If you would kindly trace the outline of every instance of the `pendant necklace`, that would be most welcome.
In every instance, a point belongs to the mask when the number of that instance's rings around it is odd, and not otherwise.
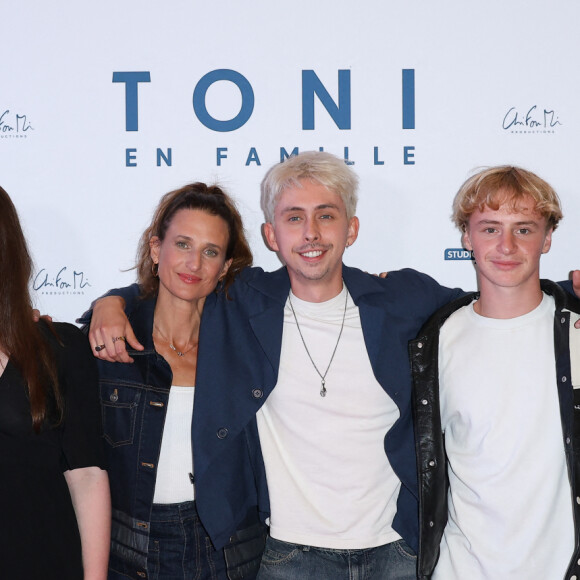
[[[176,348],[160,331],[157,327],[155,329],[161,338],[167,342],[171,350],[173,350],[179,357],[183,357],[194,348],[195,344],[194,344],[187,349],[188,350],[181,351]]]
[[[342,322],[338,338],[326,370],[323,374],[320,372],[311,355],[307,346],[299,325],[291,300],[291,290],[288,299],[291,310],[301,339],[307,354],[313,366],[321,380],[321,385],[320,396],[325,397],[327,391],[325,385],[325,379],[332,363],[337,350],[337,348],[341,338],[344,326],[348,299],[348,291],[346,291],[346,295],[343,315]]]
[[[172,343],[169,343],[169,347],[180,357],[182,357],[194,348],[192,346],[188,349],[184,351],[181,351],[176,348]]]

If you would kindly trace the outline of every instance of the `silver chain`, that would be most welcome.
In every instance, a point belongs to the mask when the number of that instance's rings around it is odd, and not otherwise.
[[[338,347],[344,327],[348,298],[348,291],[346,291],[346,295],[343,316],[342,322],[338,338],[326,370],[323,374],[320,372],[311,355],[307,346],[299,325],[291,300],[291,290],[288,299],[289,303],[298,331],[307,354],[314,368],[321,379],[321,385],[320,396],[325,398],[326,394],[325,379],[332,363]]]

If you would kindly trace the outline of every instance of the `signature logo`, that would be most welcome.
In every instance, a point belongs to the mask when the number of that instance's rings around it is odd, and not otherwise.
[[[26,114],[11,113],[10,109],[6,109],[0,116],[0,138],[26,138],[31,131],[34,131],[34,127],[31,124]]]
[[[39,291],[43,294],[84,294],[84,289],[91,286],[88,279],[83,271],[69,270],[68,266],[64,266],[54,275],[44,268],[37,273],[33,281],[33,290]]]
[[[541,109],[534,105],[521,113],[516,107],[511,107],[504,116],[502,124],[502,128],[513,133],[554,133],[557,126],[561,126],[562,122],[559,120],[558,115],[553,109]]]
[[[444,260],[474,260],[474,257],[472,251],[462,248],[448,248],[444,250]]]

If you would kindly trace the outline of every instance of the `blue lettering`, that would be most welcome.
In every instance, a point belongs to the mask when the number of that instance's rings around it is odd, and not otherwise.
[[[142,72],[114,72],[112,82],[115,83],[125,83],[125,97],[126,119],[126,131],[138,131],[138,84],[141,82],[151,82],[150,77],[150,72],[146,71]]]
[[[289,154],[284,147],[280,147],[280,163],[287,159],[291,156],[295,156],[299,154],[299,149],[298,147],[294,147],[292,151]]]
[[[472,251],[465,249],[453,249],[449,248],[444,250],[444,260],[473,260],[474,258]]]
[[[351,130],[351,102],[350,79],[350,70],[338,70],[338,106],[334,101],[316,74],[313,70],[302,70],[302,92],[303,130],[314,130],[315,126],[314,113],[314,95],[316,94],[326,110],[339,129],[344,130]]]
[[[374,165],[384,165],[384,161],[379,161],[378,156],[379,149],[376,145],[374,148]]]
[[[402,115],[403,129],[415,129],[415,69],[402,69]]]
[[[355,163],[354,161],[350,161],[349,158],[349,148],[345,146],[344,149],[344,160],[347,165],[354,165]]]
[[[247,158],[245,165],[248,166],[253,162],[257,164],[259,166],[261,166],[261,164],[256,148],[252,147]]]
[[[217,166],[221,166],[221,163],[222,159],[227,159],[227,154],[228,148],[226,147],[218,147],[216,150],[216,162]]]
[[[252,87],[248,80],[242,75],[236,71],[228,69],[218,69],[208,73],[202,77],[195,87],[193,95],[193,106],[196,116],[203,125],[212,130],[218,132],[228,132],[237,130],[245,124],[251,116],[254,108],[254,95]],[[207,110],[206,103],[206,95],[209,88],[212,84],[219,81],[228,81],[234,83],[240,91],[242,99],[242,104],[239,112],[233,119],[227,120],[219,120],[212,117]]]
[[[415,155],[414,152],[416,147],[412,146],[406,146],[402,149],[404,149],[404,165],[414,165],[415,163],[414,159]]]
[[[135,148],[128,149],[130,148],[126,149],[126,167],[135,167],[137,166],[136,159],[136,155],[137,149]]]
[[[170,148],[167,149],[167,155],[165,155],[161,149],[157,147],[157,167],[161,166],[161,161],[163,160],[167,166],[171,166],[172,164],[172,149]]]

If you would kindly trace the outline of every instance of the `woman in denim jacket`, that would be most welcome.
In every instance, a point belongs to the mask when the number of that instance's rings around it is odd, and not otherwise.
[[[137,264],[140,299],[130,318],[137,340],[144,346],[144,350],[128,350],[135,364],[112,364],[126,359],[117,355],[114,342],[127,340],[123,335],[110,339],[98,334],[94,348],[99,357],[100,386],[113,506],[112,536],[109,578],[190,579],[228,579],[223,549],[215,551],[199,519],[195,505],[194,466],[191,437],[200,322],[205,299],[211,292],[226,292],[236,275],[253,260],[243,229],[241,218],[231,199],[218,187],[195,183],[164,195],[140,243]],[[242,567],[238,577],[252,578],[251,567]]]

